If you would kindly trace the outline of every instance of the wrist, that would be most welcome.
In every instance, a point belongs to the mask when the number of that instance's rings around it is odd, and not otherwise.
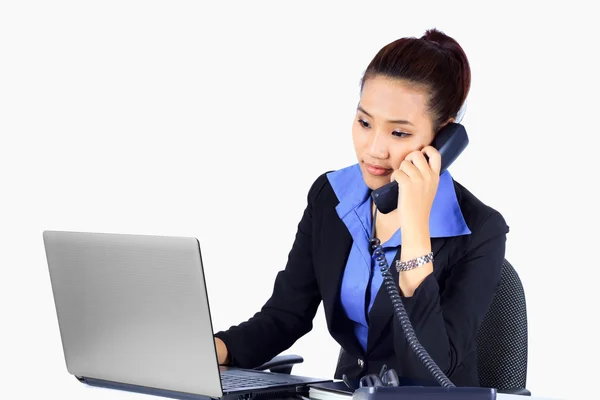
[[[429,227],[429,222],[423,219],[419,221],[406,221],[407,223],[402,225],[401,232],[402,243],[401,248],[400,261],[405,262],[425,255],[431,252],[431,243]],[[417,288],[428,275],[432,273],[433,269],[433,265],[431,262],[411,270],[399,272],[399,284],[401,293],[406,297],[411,297]]]
[[[227,347],[223,341],[219,338],[215,336],[215,343],[217,352],[218,364],[221,365],[227,365],[231,362],[229,353]]]
[[[428,224],[418,224],[420,225],[407,226],[403,226],[401,230],[402,247],[401,256],[401,261],[406,261],[410,259],[422,256],[430,252],[431,248],[430,234]]]
[[[408,267],[413,269],[403,270],[399,271],[399,289],[404,297],[411,297],[424,280],[433,272],[433,265],[431,257],[431,246],[413,247],[405,247],[403,243],[402,247],[400,259],[401,262],[400,267]]]

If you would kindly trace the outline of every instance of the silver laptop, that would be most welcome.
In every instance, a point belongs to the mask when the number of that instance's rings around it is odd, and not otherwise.
[[[328,381],[272,372],[221,367],[218,364],[199,243],[196,238],[52,231],[44,231],[43,237],[67,370],[81,381],[89,385],[183,399],[206,398],[250,398],[260,395],[295,393],[309,384]]]

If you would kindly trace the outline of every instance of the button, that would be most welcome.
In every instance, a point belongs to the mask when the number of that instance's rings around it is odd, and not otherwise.
[[[358,359],[358,361],[357,361],[359,366],[361,367],[359,368],[364,368],[364,361],[362,359]]]

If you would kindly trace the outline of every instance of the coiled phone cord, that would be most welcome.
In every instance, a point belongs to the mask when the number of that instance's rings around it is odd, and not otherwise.
[[[389,267],[379,239],[374,235],[377,210],[375,210],[373,218],[372,232],[370,242],[373,254],[378,262],[383,279],[383,283],[385,286],[393,305],[394,312],[400,323],[407,341],[411,348],[437,382],[443,387],[456,387],[443,372],[420,343],[415,333],[402,301],[398,287],[389,270]]]

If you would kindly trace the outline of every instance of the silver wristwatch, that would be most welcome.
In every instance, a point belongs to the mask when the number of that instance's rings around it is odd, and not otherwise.
[[[418,267],[426,264],[433,261],[433,251],[423,256],[406,261],[401,262],[400,260],[396,260],[396,269],[398,272],[411,270]]]

